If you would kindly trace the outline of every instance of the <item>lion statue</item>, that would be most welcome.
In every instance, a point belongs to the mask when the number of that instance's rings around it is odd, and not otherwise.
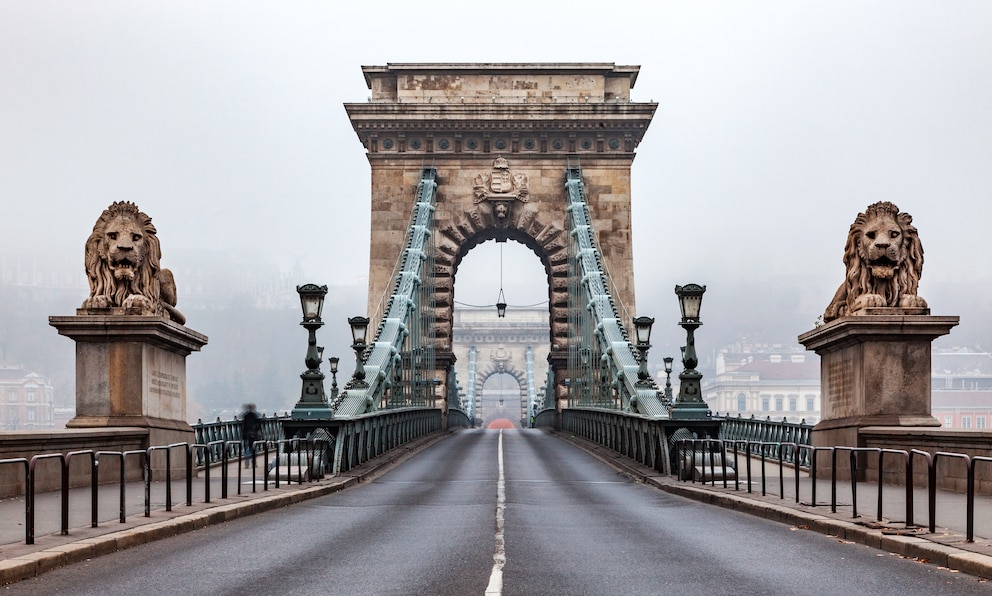
[[[186,319],[175,307],[177,300],[176,286],[171,270],[160,268],[161,251],[155,228],[150,217],[141,211],[132,202],[115,202],[103,211],[85,245],[85,267],[90,287],[90,295],[82,304],[83,309],[100,309],[114,307],[136,309],[141,315],[162,315],[184,325]]]
[[[865,212],[859,214],[850,228],[844,252],[846,277],[824,313],[823,320],[827,322],[842,316],[856,314],[872,307],[927,308],[927,302],[916,294],[923,269],[923,249],[910,215],[901,211],[893,203],[885,201],[870,205]]]

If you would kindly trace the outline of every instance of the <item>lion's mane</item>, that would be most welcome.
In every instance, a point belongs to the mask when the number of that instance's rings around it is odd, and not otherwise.
[[[161,249],[156,229],[151,218],[131,202],[115,202],[104,210],[96,222],[85,246],[85,268],[90,287],[90,294],[83,304],[83,308],[103,308],[114,307],[137,308],[142,314],[163,315],[184,324],[185,319],[174,307],[176,303],[176,293],[174,280],[170,271],[160,267]],[[141,232],[143,249],[140,255],[135,255],[134,271],[129,279],[119,279],[112,269],[109,243],[113,242],[108,236],[108,226],[117,219],[130,220]]]
[[[823,318],[825,322],[872,307],[926,307],[926,300],[916,295],[923,268],[923,249],[916,229],[912,224],[912,216],[899,210],[892,202],[883,201],[869,206],[865,212],[858,214],[848,233],[843,260],[846,267],[846,277],[825,312]],[[897,256],[889,262],[891,274],[880,275],[874,272],[865,246],[873,241],[865,238],[866,230],[874,222],[886,218],[893,220],[901,232],[901,241],[897,250]]]

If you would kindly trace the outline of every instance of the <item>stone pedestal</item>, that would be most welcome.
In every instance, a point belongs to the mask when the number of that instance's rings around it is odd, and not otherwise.
[[[931,414],[931,344],[934,339],[947,334],[960,320],[955,316],[929,316],[929,309],[871,308],[863,315],[842,317],[799,336],[798,341],[808,349],[816,352],[821,358],[821,420],[813,429],[813,444],[817,446],[863,446],[859,438],[859,430],[865,427],[937,427],[941,425]]]
[[[53,316],[48,319],[59,333],[76,341],[76,416],[67,424],[68,428],[125,427],[140,427],[149,429],[148,446],[165,445],[180,442],[193,442],[193,432],[186,420],[186,373],[185,358],[193,351],[199,351],[207,342],[207,337],[182,325],[158,316],[144,316],[125,313],[124,309],[79,309],[76,316]]]

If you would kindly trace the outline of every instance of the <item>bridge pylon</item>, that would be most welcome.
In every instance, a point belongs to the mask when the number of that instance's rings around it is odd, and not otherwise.
[[[433,332],[425,329],[438,355],[452,353],[455,283],[460,262],[472,248],[488,240],[518,240],[537,254],[547,273],[551,348],[549,362],[560,378],[546,390],[567,398],[560,384],[568,375],[555,366],[568,361],[569,346],[577,341],[570,329],[569,288],[569,192],[565,184],[569,168],[580,160],[590,223],[596,232],[598,258],[609,275],[622,326],[629,326],[635,307],[631,238],[631,167],[637,148],[656,110],[657,103],[632,102],[631,95],[640,68],[609,63],[453,64],[401,64],[362,67],[371,94],[367,102],[346,104],[346,110],[371,164],[371,247],[369,281],[369,314],[374,318],[389,297],[397,265],[403,258],[413,192],[420,182],[423,165],[428,163],[437,172],[432,254],[434,293]]]

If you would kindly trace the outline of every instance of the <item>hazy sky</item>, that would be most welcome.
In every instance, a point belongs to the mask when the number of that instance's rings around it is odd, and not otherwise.
[[[988,227],[992,202],[992,1],[587,2],[327,2],[6,0],[0,6],[0,251],[58,246],[82,264],[82,246],[97,215],[113,200],[133,200],[156,221],[167,267],[170,248],[256,250],[287,267],[299,260],[311,282],[350,284],[368,275],[369,165],[341,104],[365,101],[368,94],[360,66],[402,62],[610,62],[642,66],[632,99],[661,103],[633,164],[635,278],[641,312],[674,322],[678,315],[672,288],[676,283],[703,282],[715,294],[724,280],[767,281],[809,276],[822,299],[809,315],[810,326],[843,278],[841,256],[847,229],[858,212],[877,200],[891,200],[914,216],[927,255],[920,295],[940,282],[973,280],[979,298],[992,288]],[[473,285],[464,266],[455,298],[470,303],[495,302],[492,288]],[[508,295],[512,304],[546,299],[546,287],[536,283],[534,295]],[[465,262],[498,259],[498,252],[480,249]],[[934,314],[953,314],[931,300]]]

